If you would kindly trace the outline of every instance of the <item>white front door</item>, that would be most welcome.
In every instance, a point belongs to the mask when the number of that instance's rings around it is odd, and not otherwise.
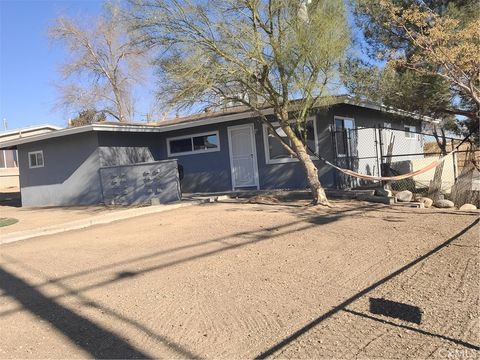
[[[256,150],[253,124],[249,124],[245,125],[228,127],[228,135],[230,155],[230,160],[232,180],[232,189],[243,187],[250,187],[255,186],[259,189],[258,172]]]

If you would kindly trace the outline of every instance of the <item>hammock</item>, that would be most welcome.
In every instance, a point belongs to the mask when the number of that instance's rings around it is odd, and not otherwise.
[[[434,161],[428,165],[418,170],[408,173],[390,177],[378,176],[367,175],[363,174],[339,167],[322,158],[323,161],[328,165],[338,170],[347,175],[358,178],[368,180],[391,181],[396,181],[401,180],[422,174],[437,167],[439,165],[449,156],[456,152],[458,150],[454,150],[446,155]]]

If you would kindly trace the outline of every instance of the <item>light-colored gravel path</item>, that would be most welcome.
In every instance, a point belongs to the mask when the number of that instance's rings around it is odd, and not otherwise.
[[[0,358],[130,358],[134,357],[243,359],[267,356],[285,358],[445,358],[451,354],[478,357],[479,335],[479,230],[477,214],[421,209],[395,209],[359,202],[337,202],[334,209],[319,209],[291,204],[284,205],[226,204],[206,204],[66,233],[0,246]],[[421,324],[369,312],[369,298],[378,298],[409,305],[421,313]]]

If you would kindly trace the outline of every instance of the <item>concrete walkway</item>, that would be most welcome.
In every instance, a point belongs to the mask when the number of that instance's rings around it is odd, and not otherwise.
[[[136,208],[119,210],[92,216],[82,219],[38,228],[2,234],[0,228],[0,244],[4,244],[32,238],[42,236],[55,234],[73,230],[83,229],[91,226],[110,223],[121,220],[128,219],[144,215],[158,213],[176,209],[184,207],[196,205],[210,201],[210,198],[198,198],[171,204],[159,205]]]

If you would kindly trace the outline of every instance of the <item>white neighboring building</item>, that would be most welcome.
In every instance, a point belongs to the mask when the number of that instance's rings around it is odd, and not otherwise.
[[[11,188],[19,188],[19,180],[18,159],[17,150],[0,150],[0,190]],[[45,124],[43,125],[39,125],[17,129],[0,132],[0,144],[4,142],[30,136],[37,135],[61,129],[62,128],[54,125]]]

